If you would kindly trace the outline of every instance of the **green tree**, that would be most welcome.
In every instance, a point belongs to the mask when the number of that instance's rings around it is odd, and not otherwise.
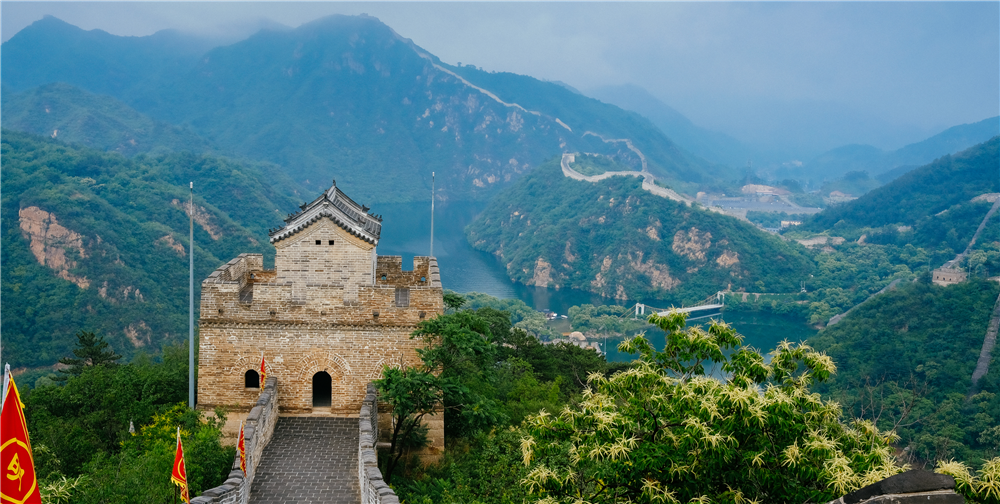
[[[442,403],[446,381],[430,372],[411,367],[403,368],[387,368],[383,370],[383,377],[375,382],[381,400],[389,404],[392,409],[393,427],[390,439],[389,455],[385,467],[385,481],[390,484],[393,475],[401,460],[414,449],[421,448],[427,444],[427,430],[423,423],[423,418],[440,407]]]
[[[122,356],[117,354],[109,347],[109,343],[104,340],[103,336],[99,336],[90,331],[79,330],[76,334],[78,341],[73,353],[77,358],[67,357],[60,358],[59,362],[70,367],[58,370],[61,375],[56,380],[64,382],[71,376],[79,376],[87,366],[115,366]]]
[[[826,379],[836,370],[832,360],[806,346],[784,342],[773,352],[769,363],[754,349],[741,346],[742,337],[725,324],[713,324],[707,331],[686,327],[683,313],[649,318],[667,334],[664,350],[655,351],[641,335],[620,345],[623,351],[637,351],[642,355],[632,368],[608,377],[593,373],[580,404],[554,415],[544,411],[526,421],[527,434],[522,440],[523,461],[530,469],[524,483],[539,502],[759,502],[780,503],[823,502],[898,472],[889,446],[894,434],[881,432],[869,421],[842,422],[840,407],[808,390],[813,381]],[[730,377],[723,382],[703,375],[708,360],[721,364]],[[729,358],[722,350],[736,349]]]

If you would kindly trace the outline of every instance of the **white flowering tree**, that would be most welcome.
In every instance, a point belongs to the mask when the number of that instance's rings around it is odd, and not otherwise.
[[[581,403],[553,415],[544,411],[526,421],[527,434],[522,441],[523,460],[530,472],[523,482],[540,503],[710,502],[717,503],[825,503],[850,491],[902,471],[894,462],[890,446],[895,434],[880,432],[870,421],[843,421],[839,404],[823,400],[808,389],[814,380],[826,380],[836,369],[831,359],[807,346],[782,342],[767,362],[756,349],[741,346],[742,337],[726,324],[713,323],[707,330],[686,327],[684,314],[654,315],[648,320],[666,332],[666,347],[658,352],[642,335],[623,342],[619,349],[642,355],[632,369],[610,376],[592,375]],[[723,381],[705,375],[705,365],[710,362],[721,364],[729,377]]]

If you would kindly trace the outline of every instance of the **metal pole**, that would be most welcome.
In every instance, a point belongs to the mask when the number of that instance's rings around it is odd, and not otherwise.
[[[195,367],[194,358],[194,293],[193,250],[194,246],[193,235],[193,181],[189,183],[190,192],[189,209],[189,408],[195,409],[195,390],[194,371]]]
[[[430,240],[430,256],[433,257],[434,255],[434,216],[435,182],[435,174],[436,173],[432,172],[432,188],[431,215]]]

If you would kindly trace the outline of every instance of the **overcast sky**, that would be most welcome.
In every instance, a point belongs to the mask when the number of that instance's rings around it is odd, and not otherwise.
[[[1000,2],[958,3],[440,3],[249,3],[1,2],[3,41],[47,13],[85,29],[101,29],[117,35],[143,36],[168,28],[240,38],[266,20],[293,27],[326,15],[369,13],[448,63],[474,64],[487,70],[508,71],[567,83],[584,91],[603,85],[638,84],[697,123],[753,142],[811,127],[836,130],[826,143],[865,142],[892,149],[954,125],[977,121],[1000,114]]]

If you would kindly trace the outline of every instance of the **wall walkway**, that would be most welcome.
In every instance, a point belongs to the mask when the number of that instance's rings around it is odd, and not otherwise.
[[[247,457],[247,474],[245,478],[240,466],[239,453],[237,453],[228,479],[221,485],[205,491],[200,495],[191,499],[192,504],[218,503],[223,504],[246,504],[250,498],[251,487],[255,480],[265,448],[272,438],[278,418],[277,378],[271,377],[266,380],[264,389],[259,396],[256,404],[248,414],[244,430],[244,434]]]
[[[357,455],[358,439],[357,418],[317,417],[280,417],[272,441],[265,450],[251,490],[249,504],[317,504],[322,503],[341,504],[355,504],[360,502],[357,475]]]

